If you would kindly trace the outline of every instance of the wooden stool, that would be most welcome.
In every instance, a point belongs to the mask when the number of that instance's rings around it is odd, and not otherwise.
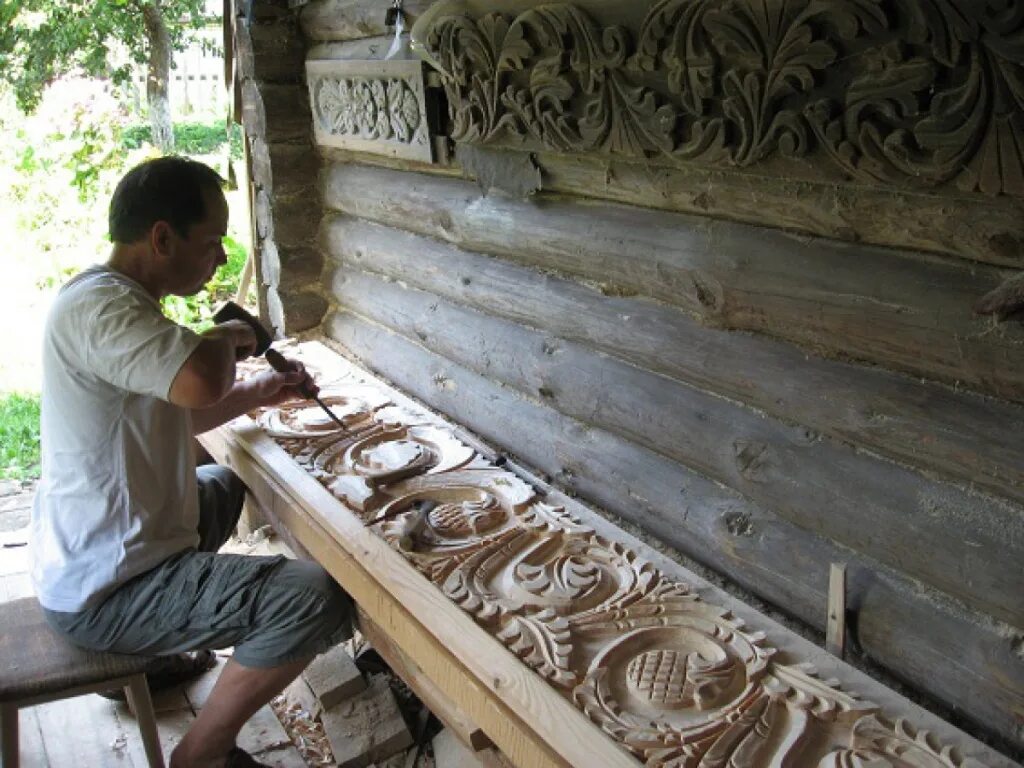
[[[0,734],[0,751],[3,768],[17,768],[19,759],[18,730],[18,712],[19,708],[124,686],[130,706],[136,717],[150,768],[164,768],[154,710],[145,673],[156,658],[82,650],[74,646],[52,630],[46,622],[37,600],[33,597],[0,604],[0,711],[2,715],[2,730]]]

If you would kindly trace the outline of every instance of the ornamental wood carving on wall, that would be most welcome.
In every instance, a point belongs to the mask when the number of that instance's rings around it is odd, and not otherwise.
[[[955,768],[981,765],[902,721],[886,721],[876,706],[842,692],[834,682],[818,679],[810,668],[775,663],[764,634],[698,597],[687,584],[668,576],[625,545],[601,535],[544,497],[522,479],[485,459],[436,417],[395,404],[382,388],[353,381],[342,381],[322,388],[321,396],[345,422],[345,429],[335,426],[318,407],[299,402],[263,412],[257,422],[306,470],[479,624],[645,765],[670,768],[728,766],[755,768],[771,765],[816,766],[820,768]]]
[[[415,49],[442,75],[455,141],[510,144],[567,152],[592,152],[716,167],[750,168],[799,178],[854,181],[914,188],[950,186],[995,195],[1024,195],[1024,1],[1012,0],[662,0],[651,3],[496,3],[479,0],[445,0],[423,15],[412,30]]]
[[[319,144],[415,160],[432,161],[433,153],[427,121],[422,62],[414,60],[309,60],[306,66],[315,137]]]

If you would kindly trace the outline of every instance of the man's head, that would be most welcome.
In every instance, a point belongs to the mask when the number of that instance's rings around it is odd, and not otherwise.
[[[221,187],[223,181],[217,173],[204,164],[184,158],[171,156],[146,161],[129,171],[116,186],[109,208],[110,237],[117,248],[144,252],[148,259],[147,272],[152,269],[157,295],[189,295],[201,289],[225,258],[222,243],[227,224],[227,206]]]
[[[130,170],[120,181],[114,191],[109,208],[109,234],[114,243],[129,244],[148,238],[153,225],[164,220],[182,237],[187,237],[189,228],[207,217],[207,198],[221,198],[222,179],[214,170],[203,164],[183,157],[169,156],[146,161]]]

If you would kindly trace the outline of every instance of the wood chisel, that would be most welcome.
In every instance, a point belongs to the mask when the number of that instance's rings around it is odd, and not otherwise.
[[[263,355],[274,370],[280,373],[287,373],[295,370],[294,366],[279,352],[271,347],[272,339],[271,335],[256,317],[234,302],[226,301],[213,316],[214,322],[218,324],[229,320],[240,320],[246,323],[252,328],[257,339],[257,344],[254,355]],[[300,394],[307,398],[315,401],[338,427],[342,429],[348,428],[313,391],[308,385],[299,388]]]

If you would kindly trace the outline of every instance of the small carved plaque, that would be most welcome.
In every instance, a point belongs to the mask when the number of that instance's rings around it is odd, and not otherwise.
[[[433,160],[432,144],[427,121],[422,63],[417,60],[311,60],[306,63],[307,76],[316,142],[321,145],[429,162]]]

